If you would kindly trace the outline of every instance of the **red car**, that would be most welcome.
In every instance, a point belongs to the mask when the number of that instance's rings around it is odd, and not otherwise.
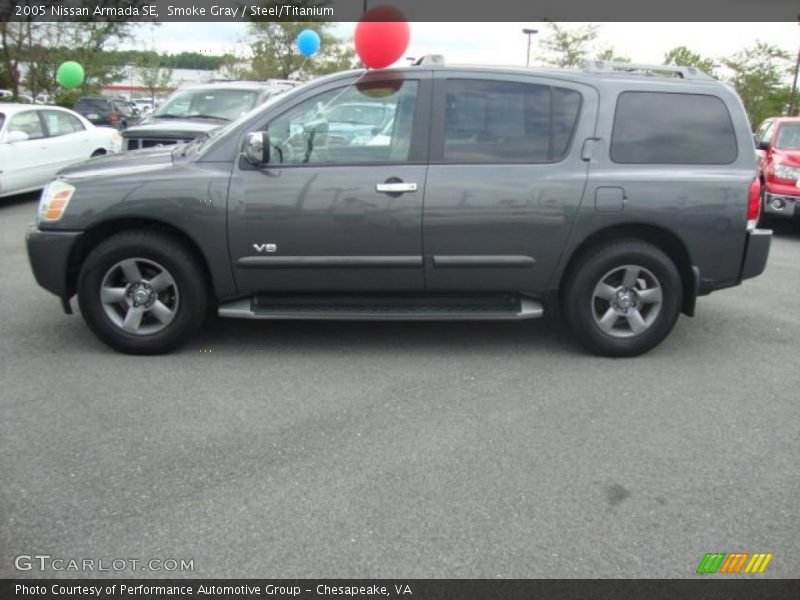
[[[800,219],[800,117],[778,117],[765,120],[758,129],[755,135],[758,172],[761,180],[762,212],[764,216],[777,216]]]

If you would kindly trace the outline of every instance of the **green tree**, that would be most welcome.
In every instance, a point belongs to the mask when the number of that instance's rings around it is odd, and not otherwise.
[[[787,80],[791,67],[791,59],[788,53],[774,45],[758,41],[753,46],[746,48],[723,60],[723,64],[733,72],[730,80],[743,101],[752,125],[756,127],[767,117],[785,114],[790,92]]]
[[[300,77],[334,72],[353,68],[356,64],[354,51],[350,48],[342,47],[341,41],[330,33],[331,23],[317,22],[310,24],[306,22],[264,22],[252,22],[249,27],[249,32],[253,56],[251,68],[245,75],[253,79],[259,79]],[[307,58],[299,53],[296,44],[296,39],[299,33],[308,28],[313,28],[321,37],[320,51],[311,58]]]
[[[5,19],[10,18],[12,4],[9,4],[7,15],[0,15],[0,40],[0,51],[2,51],[2,68],[8,86],[16,98],[19,94],[21,79],[21,67],[25,53],[32,43],[34,24],[29,20],[11,22]]]
[[[156,92],[170,87],[173,73],[172,69],[167,67],[162,66],[163,62],[162,57],[154,50],[139,52],[135,58],[133,63],[137,72],[138,78],[142,83],[150,92],[152,101],[154,101]]]
[[[593,24],[577,27],[562,26],[556,23],[549,23],[549,33],[541,40],[541,46],[545,50],[544,63],[563,68],[577,68],[582,67],[584,63],[593,53],[593,48],[599,34],[598,26]]]
[[[622,55],[617,55],[613,46],[610,46],[597,54],[596,59],[606,61],[622,63],[629,63],[632,61],[629,57]]]
[[[712,74],[715,67],[715,62],[712,58],[704,57],[698,53],[693,52],[687,46],[678,46],[668,51],[665,55],[663,64],[667,65],[693,67],[705,73]]]

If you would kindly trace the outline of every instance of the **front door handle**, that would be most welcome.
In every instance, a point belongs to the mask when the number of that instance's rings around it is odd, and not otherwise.
[[[387,182],[385,183],[380,183],[376,184],[376,191],[382,193],[391,193],[417,192],[417,183],[395,182]]]

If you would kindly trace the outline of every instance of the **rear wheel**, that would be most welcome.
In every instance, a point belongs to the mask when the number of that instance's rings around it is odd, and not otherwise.
[[[90,329],[103,341],[115,349],[131,354],[157,354],[170,351],[188,339],[202,324],[208,305],[208,293],[203,271],[191,253],[180,243],[165,235],[144,231],[130,231],[117,234],[104,241],[91,252],[82,266],[78,282],[78,298],[81,312]]]
[[[571,270],[567,279],[562,299],[567,320],[580,341],[591,350],[605,356],[636,356],[649,350],[661,342],[672,329],[679,315],[683,294],[681,277],[674,263],[663,251],[653,245],[637,240],[624,240],[605,244],[582,256]]]

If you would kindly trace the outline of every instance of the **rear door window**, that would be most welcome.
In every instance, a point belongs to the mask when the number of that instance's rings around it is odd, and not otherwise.
[[[110,108],[110,104],[108,100],[101,98],[85,98],[80,100],[74,105],[74,110],[84,113],[87,112],[100,113],[109,112]]]
[[[578,117],[582,95],[573,90],[544,85],[490,80],[449,79],[445,84],[445,128],[443,160],[447,163],[544,163],[559,161],[566,155]]]
[[[78,118],[68,113],[60,111],[44,111],[43,113],[48,132],[51,137],[64,135],[77,132],[84,130],[84,126]]]
[[[611,157],[614,162],[628,164],[694,164],[721,165],[733,163],[738,155],[735,133],[729,112],[721,99],[715,96],[695,94],[651,92],[624,92],[618,98],[611,145]]]

